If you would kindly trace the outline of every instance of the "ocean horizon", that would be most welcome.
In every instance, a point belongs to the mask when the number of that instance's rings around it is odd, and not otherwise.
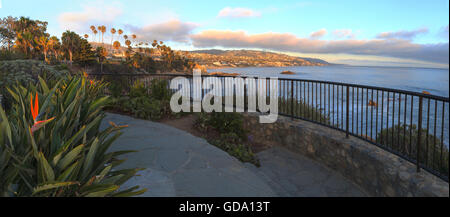
[[[305,66],[283,67],[242,67],[230,68],[208,69],[208,72],[238,73],[242,75],[269,77],[304,79],[327,81],[348,83],[382,87],[403,90],[418,92],[426,91],[434,95],[448,97],[449,95],[449,69],[437,68],[408,67],[386,66],[360,66],[338,65],[331,65],[327,66]],[[294,75],[279,74],[286,70],[294,72]]]

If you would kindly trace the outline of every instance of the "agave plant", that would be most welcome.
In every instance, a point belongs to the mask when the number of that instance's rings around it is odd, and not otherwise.
[[[100,131],[100,124],[105,115],[102,110],[108,99],[100,94],[106,83],[99,82],[91,83],[82,75],[59,80],[51,89],[41,77],[36,85],[31,84],[27,87],[17,85],[7,90],[14,100],[13,107],[7,116],[4,110],[0,108],[0,196],[131,196],[143,193],[147,189],[141,189],[137,186],[124,190],[119,190],[120,185],[136,174],[140,169],[113,170],[124,160],[120,160],[116,157],[131,151],[112,152],[108,153],[108,148],[121,134],[120,129],[127,126],[118,126],[113,123],[106,129]]]

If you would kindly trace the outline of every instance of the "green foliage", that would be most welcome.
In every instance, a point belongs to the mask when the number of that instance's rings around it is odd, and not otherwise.
[[[211,131],[215,131],[219,133],[218,138],[208,138],[208,141],[212,144],[220,148],[238,159],[243,162],[248,162],[259,166],[259,161],[247,143],[247,131],[243,127],[243,117],[241,113],[237,113],[213,112],[211,113],[199,113],[197,117],[196,121],[194,125],[198,130],[207,134],[212,135]]]
[[[14,84],[17,82],[23,83],[23,84],[37,80],[37,77],[46,74],[55,78],[60,78],[68,74],[70,72],[67,70],[61,70],[56,66],[52,66],[45,64],[41,61],[35,60],[13,60],[9,61],[0,61],[0,87],[6,87]]]
[[[171,93],[167,85],[168,84],[166,80],[153,80],[148,89],[142,82],[138,81],[135,82],[130,89],[128,96],[124,97],[119,96],[115,97],[111,100],[108,108],[116,111],[128,113],[138,118],[145,119],[156,120],[160,120],[161,118],[173,116],[173,114],[170,108],[170,103]],[[113,95],[117,95],[113,91],[109,88]]]
[[[416,159],[418,138],[419,132],[416,125],[396,125],[393,127],[385,129],[378,133],[376,141],[394,150],[404,153]],[[420,151],[420,162],[448,176],[449,170],[449,149],[443,144],[441,148],[441,140],[438,138],[431,134],[427,134],[426,130],[421,130]],[[442,155],[442,161],[440,160]]]
[[[306,103],[301,100],[294,100],[282,98],[281,97],[278,99],[279,107],[279,112],[285,114],[289,115],[293,114],[296,116],[309,119],[312,120],[323,123],[328,124],[330,123],[329,117],[322,112],[318,107],[315,107]]]
[[[0,61],[10,60],[25,59],[26,57],[23,53],[14,51],[9,51],[4,49],[0,49]]]
[[[150,89],[150,93],[152,97],[153,98],[159,100],[165,101],[169,101],[172,95],[172,93],[169,87],[169,81],[164,79],[158,80],[160,79],[155,79],[151,81]]]
[[[107,97],[100,97],[105,84],[99,82],[92,84],[83,77],[71,77],[61,79],[53,85],[48,85],[41,77],[38,84],[31,83],[26,87],[17,85],[8,90],[14,100],[13,107],[7,115],[0,107],[0,196],[130,196],[143,193],[146,189],[137,191],[138,187],[125,190],[118,190],[121,185],[135,174],[140,169],[115,170],[116,166],[123,162],[116,157],[127,152],[107,152],[111,144],[121,135],[120,129],[124,127],[113,124],[104,130],[100,130],[100,123],[104,117],[103,108],[107,101]],[[40,113],[37,120],[51,120],[42,127],[32,132],[34,121],[30,109],[31,97],[38,93]]]
[[[214,112],[210,113],[200,113],[195,124],[198,129],[205,131],[211,128],[217,131],[222,134],[231,133],[235,134],[243,140],[247,140],[247,135],[246,137],[247,131],[243,127],[243,119],[242,114],[233,112],[232,113],[224,112]]]
[[[253,164],[257,166],[261,166],[259,161],[256,157],[253,152],[248,145],[244,143],[240,136],[234,133],[223,133],[225,134],[221,134],[219,138],[211,141],[211,145],[212,144],[227,152],[228,153],[243,162],[248,162]]]

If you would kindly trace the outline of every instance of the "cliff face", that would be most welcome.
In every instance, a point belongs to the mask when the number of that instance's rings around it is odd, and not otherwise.
[[[307,58],[297,57],[281,54],[271,52],[248,50],[199,50],[197,51],[192,51],[187,54],[188,58],[192,59],[196,62],[200,64],[215,67],[246,67],[250,66],[269,67],[300,66],[322,66],[330,64],[323,60],[311,58]]]

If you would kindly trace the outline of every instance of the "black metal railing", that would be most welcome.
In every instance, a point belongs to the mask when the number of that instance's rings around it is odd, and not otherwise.
[[[422,168],[448,182],[449,166],[449,111],[449,98],[421,93],[396,89],[326,81],[278,78],[277,88],[278,94],[279,114],[285,116],[309,121],[323,125],[346,133],[347,137],[351,135],[359,138],[397,155],[417,165],[417,172]],[[190,96],[194,96],[192,75],[166,74],[93,74],[89,75],[98,79],[122,81],[125,95],[134,82],[138,80],[148,87],[153,79],[169,79],[179,76],[187,77],[190,87]],[[215,77],[219,78],[221,89],[225,93],[225,78],[234,76],[219,76],[203,75],[202,80],[206,77]],[[245,82],[244,99],[248,101],[247,87],[252,84]],[[236,76],[242,78],[258,78],[253,76]],[[270,96],[271,89],[267,87],[266,96]],[[208,90],[201,89],[201,98]]]

